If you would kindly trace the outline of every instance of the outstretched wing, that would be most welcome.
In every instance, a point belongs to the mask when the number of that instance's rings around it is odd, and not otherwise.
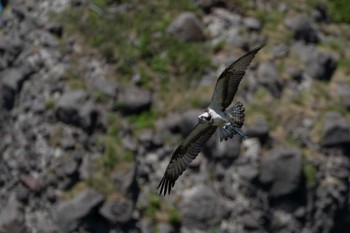
[[[208,124],[198,123],[191,132],[175,151],[172,156],[170,161],[167,167],[164,175],[160,183],[157,188],[157,189],[161,188],[159,194],[170,194],[171,188],[174,187],[175,182],[178,178],[186,169],[190,165],[191,161],[195,158],[202,149],[204,145],[214,133],[217,127]]]
[[[239,84],[243,77],[247,68],[257,53],[264,45],[261,45],[248,52],[244,55],[234,62],[222,72],[217,81],[213,96],[211,100],[210,107],[213,109],[218,109],[224,111],[231,103],[235,94],[236,94]]]

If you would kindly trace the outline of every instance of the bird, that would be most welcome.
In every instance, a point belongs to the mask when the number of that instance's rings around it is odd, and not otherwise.
[[[235,61],[222,72],[217,80],[212,98],[209,105],[202,114],[198,115],[198,123],[180,145],[175,150],[166,169],[165,173],[158,186],[159,191],[159,195],[164,195],[169,194],[179,176],[183,173],[203,148],[206,143],[218,128],[220,139],[220,141],[225,140],[225,141],[237,134],[244,138],[246,137],[240,129],[243,125],[245,116],[244,112],[245,110],[242,103],[238,102],[229,108],[238,89],[239,84],[245,74],[247,68],[258,52],[264,45],[264,44],[249,51]]]

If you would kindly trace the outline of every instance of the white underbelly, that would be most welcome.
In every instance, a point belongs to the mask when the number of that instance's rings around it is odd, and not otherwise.
[[[216,126],[223,126],[225,122],[225,121],[222,116],[212,109],[209,109],[209,113],[211,114],[213,121],[213,125]]]

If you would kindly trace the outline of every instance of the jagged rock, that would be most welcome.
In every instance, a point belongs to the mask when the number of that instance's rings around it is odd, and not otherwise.
[[[20,178],[21,182],[28,188],[32,191],[37,191],[41,188],[41,184],[39,180],[30,175],[21,175]]]
[[[251,213],[247,213],[242,216],[242,220],[241,220],[245,229],[250,230],[259,230],[257,229],[261,228],[260,223],[262,221],[259,221],[261,217],[260,214],[261,213],[255,212],[249,212]]]
[[[19,40],[15,38],[1,37],[0,40],[0,71],[6,68],[10,67],[10,66],[15,60],[23,49],[23,44],[21,44]]]
[[[97,207],[101,205],[104,199],[102,195],[94,190],[90,189],[80,193],[76,196],[71,199],[59,203],[53,207],[52,214],[55,223],[61,232],[69,232],[73,231],[78,228],[81,224],[83,219],[96,210]]]
[[[27,38],[28,39],[34,44],[45,47],[54,48],[58,47],[59,43],[58,39],[53,35],[47,31],[45,30],[33,30],[28,33]]]
[[[8,203],[0,209],[0,232],[3,233],[20,233],[27,232],[24,223],[24,217],[22,209],[21,211],[21,206],[17,201],[16,199],[12,198],[11,197]]]
[[[336,68],[336,59],[331,55],[325,52],[319,50],[313,45],[305,45],[301,43],[295,43],[292,47],[292,51],[297,54],[298,54],[301,60],[305,65],[305,73],[312,78],[320,80],[330,80]]]
[[[337,95],[340,97],[342,103],[348,111],[349,109],[350,111],[350,84],[342,82],[337,85],[336,90]]]
[[[246,134],[249,138],[250,137],[258,138],[261,144],[265,144],[269,138],[269,127],[268,122],[264,119],[259,119],[252,124],[247,126]]]
[[[105,203],[101,208],[99,212],[104,217],[109,221],[114,224],[118,223],[120,224],[124,224],[131,220],[132,216],[133,206],[133,202],[128,199],[120,199],[122,200],[110,201]]]
[[[227,39],[229,40],[231,45],[235,47],[240,48],[244,50],[249,50],[249,42],[246,37],[243,36],[239,34],[236,34],[236,35],[229,38]]]
[[[198,116],[203,113],[203,110],[195,109],[191,109],[193,110],[189,110],[183,113],[180,119],[181,119],[179,127],[180,131],[180,132],[184,137],[188,135],[192,130],[194,127],[198,122]]]
[[[129,114],[137,114],[147,110],[151,108],[152,102],[152,96],[150,92],[150,91],[131,86],[123,89],[118,93],[118,97],[116,105],[117,110],[119,110],[124,114],[128,115]]]
[[[96,108],[93,103],[88,100],[88,95],[85,91],[81,90],[74,91],[68,91],[60,98],[56,107],[56,115],[57,119],[67,124],[75,125],[81,127],[90,133],[98,126],[99,112]]]
[[[153,150],[162,146],[162,144],[160,138],[155,135],[154,134],[151,130],[145,130],[141,132],[139,138],[139,142],[145,149],[149,150]]]
[[[203,150],[204,154],[210,158],[220,163],[225,167],[229,167],[235,159],[239,156],[241,147],[241,138],[237,135],[236,135],[231,139],[224,141],[221,142],[217,133],[215,133],[212,137],[206,144]]]
[[[269,63],[264,63],[260,64],[257,71],[258,81],[259,83],[267,88],[274,97],[280,97],[282,90],[283,86],[278,73],[277,68],[274,62],[267,62]]]
[[[227,216],[229,210],[225,206],[221,199],[217,197],[217,193],[211,188],[207,186],[199,185],[201,186],[196,186],[189,190],[183,192],[183,197],[180,206],[183,219],[183,224],[185,227],[203,229],[201,230],[207,229],[219,223],[223,217]]]
[[[321,145],[328,147],[335,147],[340,146],[349,147],[350,145],[350,124],[348,120],[339,113],[337,112],[328,112],[324,120],[323,131],[323,137],[321,141]]]
[[[272,47],[271,50],[271,51],[275,58],[282,58],[287,56],[288,54],[289,49],[287,45],[283,43],[284,44],[279,44]]]
[[[156,126],[157,132],[158,132],[163,135],[164,134],[168,131],[168,132],[172,132],[175,133],[180,131],[180,127],[182,120],[182,118],[180,114],[174,113],[170,113],[170,114],[165,117],[166,118],[161,119],[156,122]]]
[[[243,164],[239,166],[237,170],[238,173],[241,178],[248,181],[252,181],[256,179],[259,175],[259,172],[257,168],[253,165],[243,165]]]
[[[124,194],[124,195],[129,193],[127,192],[137,192],[136,173],[136,164],[134,163],[128,163],[130,164],[125,164],[122,169],[117,170],[114,174],[113,172],[112,178],[115,183],[117,190],[118,190]]]
[[[302,40],[307,43],[317,43],[319,39],[317,33],[317,32],[311,25],[309,20],[307,16],[303,14],[299,15],[292,16],[288,18],[286,18],[284,22],[287,27],[292,30],[294,34],[294,38],[297,40]]]
[[[249,30],[253,31],[257,31],[261,30],[262,26],[261,22],[255,18],[251,17],[246,17],[248,18],[244,18],[243,22],[244,24],[248,29]]]
[[[14,68],[7,69],[0,73],[0,87],[1,91],[0,102],[4,108],[8,110],[12,109],[12,108],[14,104],[16,94],[20,91],[25,80],[27,80],[35,71],[35,70],[31,65],[27,64]]]
[[[169,27],[168,26],[167,32],[174,34],[177,38],[183,41],[201,41],[205,40],[204,29],[204,28],[201,22],[195,14],[191,12],[184,12],[179,15],[172,23]]]
[[[93,78],[90,82],[91,86],[92,86],[98,89],[100,92],[109,97],[115,98],[117,96],[118,92],[118,86],[116,82],[114,81],[115,80],[98,77],[97,78]]]
[[[260,182],[268,186],[269,195],[272,197],[278,197],[290,194],[298,189],[301,181],[301,161],[302,157],[300,152],[296,148],[292,148],[279,146],[265,153],[266,154],[262,157],[260,170]]]

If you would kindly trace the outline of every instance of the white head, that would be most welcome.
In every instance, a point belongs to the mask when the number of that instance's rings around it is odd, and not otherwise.
[[[198,116],[200,124],[201,123],[208,123],[212,122],[212,118],[211,114],[207,111],[209,110],[205,110],[205,112]]]

